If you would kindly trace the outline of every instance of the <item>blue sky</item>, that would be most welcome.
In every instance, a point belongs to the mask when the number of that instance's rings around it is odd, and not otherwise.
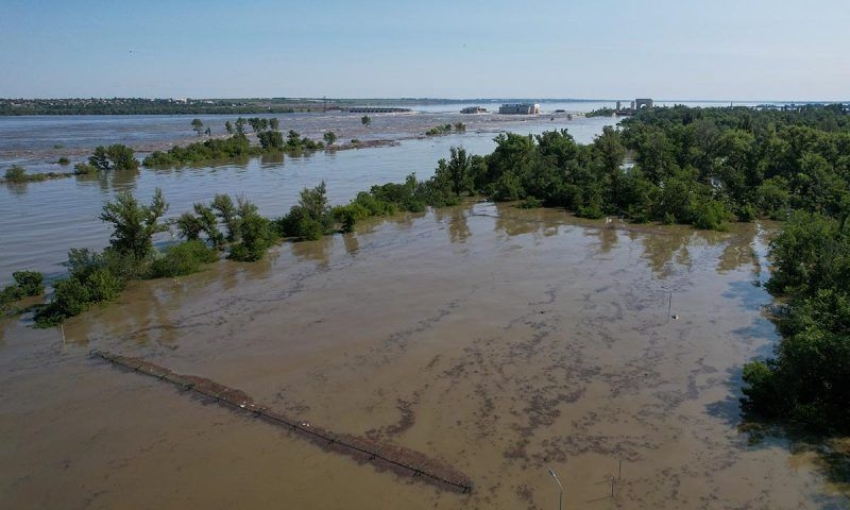
[[[0,97],[438,97],[455,98],[500,97],[709,99],[726,100],[850,100],[850,5],[847,0],[717,0],[709,2],[682,0],[589,0],[520,2],[466,0],[390,1],[160,0],[4,0],[0,16]]]

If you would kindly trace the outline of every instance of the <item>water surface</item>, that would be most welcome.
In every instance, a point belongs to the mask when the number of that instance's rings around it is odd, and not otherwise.
[[[752,446],[739,430],[740,366],[775,343],[775,330],[760,311],[771,298],[752,282],[763,278],[765,231],[755,224],[734,225],[729,233],[697,232],[685,227],[605,228],[603,223],[575,221],[562,212],[477,204],[359,225],[356,233],[283,246],[258,264],[223,263],[191,277],[134,284],[117,303],[70,320],[63,330],[40,331],[6,322],[0,342],[0,449],[0,506],[7,508],[339,508],[360,509],[555,508],[559,491],[546,470],[554,469],[565,486],[565,508],[846,508],[847,501],[831,494],[814,465],[775,442]],[[92,347],[145,358],[182,373],[197,374],[240,389],[290,415],[342,433],[365,435],[413,448],[453,464],[474,478],[476,489],[469,497],[448,493],[328,453],[268,425],[192,399],[164,383],[110,367],[85,356]],[[611,498],[610,476],[618,477]]]

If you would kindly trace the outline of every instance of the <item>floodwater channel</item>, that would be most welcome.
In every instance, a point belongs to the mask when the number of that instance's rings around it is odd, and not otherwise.
[[[115,303],[69,320],[62,330],[33,330],[25,321],[4,323],[0,335],[0,446],[0,508],[269,508],[557,508],[558,488],[546,470],[552,469],[564,485],[565,508],[609,509],[754,508],[845,508],[847,501],[828,484],[812,459],[793,455],[780,440],[751,444],[739,429],[740,366],[754,356],[768,353],[777,333],[762,311],[771,298],[755,283],[765,278],[768,226],[736,223],[728,233],[698,232],[686,227],[632,227],[618,223],[579,221],[557,210],[523,210],[483,202],[358,225],[356,233],[282,246],[257,265],[222,262],[196,276],[136,283]],[[171,386],[88,357],[92,348],[141,357],[181,373],[199,375],[243,391],[283,413],[336,432],[364,436],[413,449],[457,467],[476,482],[471,495],[451,493],[329,453],[276,427],[193,399]]]

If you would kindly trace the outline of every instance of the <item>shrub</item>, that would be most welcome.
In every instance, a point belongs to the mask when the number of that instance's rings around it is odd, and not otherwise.
[[[325,226],[319,221],[311,217],[306,208],[302,206],[293,206],[290,210],[289,214],[275,221],[275,230],[283,237],[291,237],[303,240],[318,240],[325,234]]]
[[[41,273],[32,271],[19,271],[13,273],[13,277],[18,287],[25,296],[36,296],[41,295],[44,291],[43,276]]]
[[[124,281],[104,267],[98,267],[53,283],[54,293],[52,301],[47,305],[36,312],[34,319],[37,327],[50,327],[60,324],[68,318],[78,315],[94,305],[108,302],[116,298],[124,287]]]
[[[362,209],[353,204],[351,204],[344,206],[338,206],[333,208],[331,213],[335,221],[341,224],[340,230],[345,233],[353,232],[358,218],[358,213],[363,213]]]
[[[696,228],[710,230],[722,230],[724,222],[729,216],[723,203],[712,199],[711,201],[699,203],[694,209],[693,214],[694,218],[693,223]]]
[[[6,287],[0,291],[0,309],[3,309],[7,306],[23,298],[24,296],[23,292],[19,286],[13,284]]]
[[[241,242],[231,247],[231,251],[228,258],[234,260],[252,262],[262,259],[268,249],[274,242],[276,237],[270,221],[255,213],[249,215],[243,216],[241,222]]]
[[[517,205],[518,208],[523,209],[530,209],[539,208],[543,206],[543,202],[536,198],[530,196],[527,197]]]
[[[162,256],[154,260],[151,265],[150,278],[157,278],[183,276],[197,272],[202,264],[217,262],[218,254],[216,250],[207,246],[202,240],[191,240],[186,242],[167,247]]]
[[[6,169],[4,177],[6,181],[16,183],[25,182],[27,179],[26,170],[22,166],[18,165],[13,165]]]
[[[91,165],[84,163],[79,163],[74,166],[74,175],[92,175],[97,173],[98,169]]]
[[[66,157],[60,157],[57,162],[59,165],[66,166],[70,164],[70,159]]]

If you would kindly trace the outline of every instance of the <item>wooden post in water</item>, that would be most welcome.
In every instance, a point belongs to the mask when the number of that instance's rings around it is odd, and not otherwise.
[[[669,297],[668,310],[667,319],[667,321],[668,325],[671,317],[672,303],[672,298],[673,294],[671,290]]]
[[[622,458],[619,459],[618,475],[618,479],[621,479],[622,475]]]

